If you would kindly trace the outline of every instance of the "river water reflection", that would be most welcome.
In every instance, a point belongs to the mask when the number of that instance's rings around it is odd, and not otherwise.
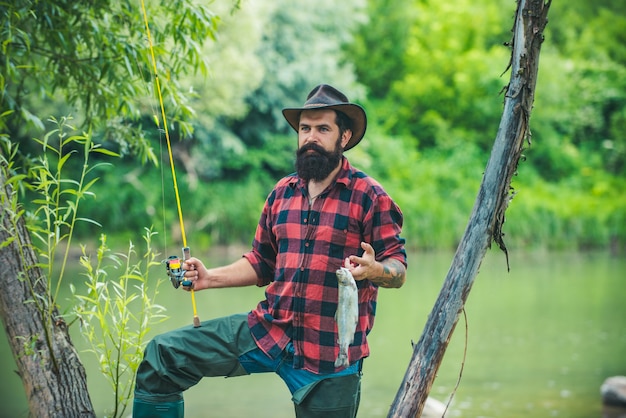
[[[462,376],[446,417],[559,417],[578,418],[601,417],[600,386],[605,377],[626,373],[626,259],[602,253],[528,253],[513,251],[510,256],[511,271],[507,273],[504,255],[494,249],[485,258],[466,305],[467,323],[467,355],[463,358],[466,340],[464,319],[460,319],[430,395],[446,403],[453,392],[463,365]],[[453,256],[450,252],[411,254],[407,284],[400,290],[380,289],[377,321],[370,337],[372,355],[365,363],[359,418],[385,417],[403,376],[412,353],[411,342],[417,342],[445,277]],[[255,375],[247,377],[227,379],[206,379],[185,394],[187,417],[294,417],[288,391],[280,379],[272,375]],[[248,310],[258,303],[262,290],[256,288],[242,288],[197,293],[198,312],[201,320]],[[0,417],[27,417],[25,397],[4,337],[0,341],[0,365],[3,377],[0,383]],[[167,307],[171,319],[160,325],[156,333],[191,323],[192,315],[188,294],[164,286],[161,290],[161,303]],[[91,396],[99,416],[103,416],[112,396],[90,353],[81,353],[87,368]],[[214,265],[237,259],[239,252],[217,255],[209,264]],[[72,340],[81,350],[86,346],[75,329]]]

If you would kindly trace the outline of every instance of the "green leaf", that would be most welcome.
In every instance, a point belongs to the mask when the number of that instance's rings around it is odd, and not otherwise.
[[[93,152],[102,154],[114,157],[120,157],[120,154],[112,151],[105,148],[93,148],[91,151]]]

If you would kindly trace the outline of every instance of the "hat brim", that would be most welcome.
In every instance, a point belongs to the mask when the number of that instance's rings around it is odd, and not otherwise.
[[[365,111],[360,105],[349,103],[344,104],[324,105],[311,105],[299,108],[286,108],[282,110],[283,115],[291,127],[297,132],[299,131],[299,122],[301,112],[305,110],[335,110],[340,111],[347,115],[352,121],[352,136],[344,148],[344,152],[352,148],[358,144],[364,136],[367,125],[367,120]]]

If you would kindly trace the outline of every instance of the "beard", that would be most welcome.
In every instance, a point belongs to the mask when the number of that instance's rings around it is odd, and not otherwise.
[[[320,146],[314,143],[306,144],[296,151],[296,160],[295,165],[296,171],[299,177],[306,181],[312,180],[315,181],[321,181],[327,178],[330,173],[338,166],[341,160],[342,156],[341,138],[338,138],[334,151],[327,151]],[[312,150],[314,153],[307,153]]]

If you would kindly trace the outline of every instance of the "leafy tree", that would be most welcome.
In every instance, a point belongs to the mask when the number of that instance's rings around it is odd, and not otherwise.
[[[43,118],[37,115],[56,114],[59,110],[80,117],[86,129],[97,127],[101,141],[112,141],[118,144],[123,153],[132,152],[141,156],[142,160],[155,159],[141,125],[134,124],[146,110],[138,97],[145,97],[154,87],[150,53],[140,2],[95,0],[88,3],[56,1],[35,2],[19,0],[5,4],[1,10],[0,84],[3,93],[0,99],[0,107],[6,114],[0,122],[14,140],[31,137],[33,127],[40,132],[44,129]],[[176,75],[198,70],[206,71],[208,65],[201,53],[201,44],[207,39],[214,38],[217,21],[207,7],[185,0],[166,2],[149,1],[146,5],[155,53],[159,58],[157,71],[173,123],[184,134],[190,133],[190,125],[182,122],[191,112]]]
[[[355,34],[354,41],[346,46],[346,56],[355,66],[355,71],[360,82],[367,87],[369,99],[380,99],[385,97],[389,94],[392,84],[406,75],[407,68],[404,61],[411,38],[410,30],[417,16],[416,2],[412,0],[369,0],[367,10],[368,17],[367,21],[361,24]]]
[[[549,143],[559,144],[562,149],[574,148],[579,156],[578,170],[588,165],[616,175],[626,174],[626,141],[624,134],[626,107],[626,47],[623,41],[626,28],[626,18],[623,13],[623,3],[608,0],[591,3],[582,1],[570,2],[566,5],[557,3],[554,7],[561,16],[558,25],[549,25],[547,33],[550,51],[549,63],[540,74],[540,87],[545,93],[539,95],[537,105],[545,109],[537,115],[537,123],[540,128],[536,133],[548,138]],[[549,179],[575,174],[571,170],[556,173],[549,167],[561,164],[558,157],[559,151],[549,151],[554,155],[550,158],[540,150],[535,151],[540,159],[540,168]],[[571,160],[572,152],[564,152],[563,157]]]
[[[420,1],[415,4],[415,18],[412,22],[409,38],[403,60],[404,66],[403,77],[392,84],[392,88],[384,103],[385,115],[388,127],[392,133],[407,134],[419,139],[420,147],[430,147],[452,145],[469,141],[486,148],[490,145],[494,131],[497,126],[500,110],[499,103],[496,99],[505,82],[498,77],[505,69],[508,51],[501,45],[511,37],[503,28],[502,4],[488,1],[483,4],[467,1],[446,2]]]

